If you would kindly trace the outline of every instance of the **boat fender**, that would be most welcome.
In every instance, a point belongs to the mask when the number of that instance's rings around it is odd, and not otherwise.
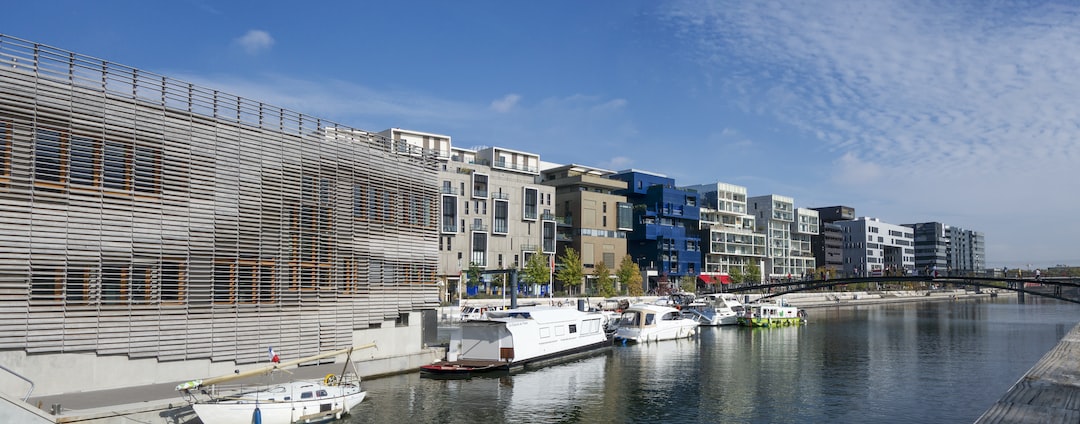
[[[337,381],[337,377],[332,373],[330,373],[325,376],[323,381],[325,385],[330,386],[334,386]]]

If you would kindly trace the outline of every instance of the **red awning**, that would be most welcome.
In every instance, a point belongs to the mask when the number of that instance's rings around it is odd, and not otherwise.
[[[719,283],[724,284],[730,284],[731,280],[730,276],[726,275],[718,275],[702,274],[698,276],[699,280],[708,285]]]

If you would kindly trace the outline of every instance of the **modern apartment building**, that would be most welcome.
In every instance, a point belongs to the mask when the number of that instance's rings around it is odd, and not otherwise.
[[[535,154],[497,147],[488,147],[475,150],[454,147],[450,136],[393,128],[379,134],[404,144],[444,153],[439,155],[439,256],[437,277],[440,283],[442,299],[448,301],[461,298],[468,290],[465,274],[473,264],[482,270],[522,268],[529,257],[538,251],[550,257],[555,254],[556,221],[553,213],[554,187],[537,184],[540,157]],[[548,287],[547,283],[520,286],[522,292],[538,294]],[[492,290],[501,290],[503,286],[497,285]],[[480,286],[475,286],[470,290],[477,291]]]
[[[974,273],[980,273],[986,271],[985,254],[985,242],[983,233],[956,227],[949,227],[949,237],[950,244],[948,254],[949,261],[947,270],[951,270],[955,273],[965,274]]]
[[[984,237],[982,233],[951,226],[938,222],[926,222],[904,225],[914,230],[915,266],[917,271],[924,274],[936,270],[941,274],[983,272],[985,268],[985,256]]]
[[[756,231],[756,218],[747,211],[747,188],[737,185],[719,182],[717,183],[688,186],[683,189],[699,192],[701,206],[699,228],[703,242],[703,274],[711,276],[706,278],[719,279],[722,284],[728,282],[733,268],[745,273],[749,264],[756,264],[763,273],[766,254],[766,236]]]
[[[633,230],[632,206],[626,201],[626,197],[616,193],[627,189],[627,182],[608,178],[614,171],[579,165],[553,165],[541,171],[541,183],[555,189],[555,215],[559,218],[557,230],[557,250],[560,257],[567,247],[571,247],[579,253],[587,275],[585,284],[586,294],[595,289],[593,271],[597,263],[603,261],[610,270],[614,271],[627,251],[627,232]],[[556,290],[566,290],[565,286],[556,281]]]
[[[843,229],[844,239],[844,267],[843,271],[845,275],[866,276],[884,275],[888,273],[909,273],[915,266],[914,232],[909,227],[881,222],[878,218],[861,217],[856,219],[834,222]]]
[[[661,275],[666,275],[669,283],[687,276],[697,278],[702,269],[702,242],[697,230],[700,205],[697,192],[676,188],[674,179],[658,174],[637,170],[623,170],[607,178],[627,182],[627,189],[614,192],[625,195],[628,203],[632,206],[632,231],[627,234],[627,253],[640,265],[655,265]],[[645,289],[671,289],[672,287],[661,287],[658,281],[644,281],[647,285]],[[705,283],[712,284],[713,280],[706,276]]]
[[[264,361],[269,345],[284,358],[296,358],[379,340],[377,355],[406,365],[430,360],[422,346],[421,313],[438,305],[437,155],[424,149],[414,149],[386,137],[109,62],[0,35],[0,232],[0,364],[19,364],[19,370],[35,382],[34,395],[179,381],[233,371],[237,365]]]
[[[818,212],[812,209],[802,208],[796,208],[794,221],[791,225],[791,247],[788,258],[791,275],[801,278],[811,278],[816,269],[816,262],[812,246],[812,238],[820,235],[820,224]]]
[[[921,275],[928,275],[936,270],[942,273],[946,272],[949,268],[948,264],[949,236],[946,225],[939,222],[925,222],[913,224],[904,224],[913,232],[914,262],[914,271]]]
[[[836,225],[836,221],[855,219],[854,208],[846,206],[831,206],[827,207],[810,208],[818,212],[821,228],[820,234],[811,237],[811,243],[817,267],[823,267],[835,275],[843,270],[843,232],[840,226]]]
[[[779,195],[767,195],[747,198],[749,212],[755,216],[757,226],[756,231],[765,235],[767,248],[765,262],[765,266],[762,270],[763,277],[777,279],[792,277],[799,275],[791,260],[792,238],[792,226],[795,222],[795,211],[793,198]]]

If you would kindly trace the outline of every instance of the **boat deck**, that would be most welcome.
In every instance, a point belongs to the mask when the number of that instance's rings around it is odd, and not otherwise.
[[[440,361],[421,367],[421,371],[433,373],[445,373],[449,374],[460,373],[467,373],[504,370],[509,369],[509,363],[497,360],[457,360],[455,361]]]

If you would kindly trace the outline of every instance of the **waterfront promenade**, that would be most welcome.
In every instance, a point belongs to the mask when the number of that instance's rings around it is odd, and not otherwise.
[[[30,403],[48,412],[54,404],[62,410],[56,417],[58,422],[129,422],[136,418],[139,422],[162,423],[197,423],[190,407],[186,405],[174,388],[173,383],[148,386],[31,398]],[[991,294],[948,290],[929,292],[891,292],[869,293],[864,292],[808,293],[785,296],[792,304],[809,309],[842,306],[852,306],[901,302],[946,301],[986,297]],[[1054,422],[1042,419],[1023,421],[1015,418],[1026,416],[1037,416],[1016,405],[1022,404],[1011,391],[995,408],[1005,402],[1009,412],[992,415],[987,411],[992,423],[1013,422]],[[1033,368],[1032,372],[1045,369],[1047,358],[1059,358],[1057,374],[1076,375],[1074,350],[1069,351],[1071,357],[1053,353],[1062,348],[1060,344]],[[302,368],[294,371],[292,378],[318,378],[328,373],[339,371],[340,365],[328,364],[323,366]],[[1074,329],[1061,343],[1080,341],[1079,329]],[[1040,388],[1045,396],[1050,396],[1069,387]],[[1068,417],[1069,412],[1067,404],[1061,407],[1058,416]],[[1045,402],[1040,417],[1048,417],[1049,402]],[[563,299],[564,306],[577,305],[576,299]],[[528,299],[520,301],[522,305],[537,303]],[[1001,292],[999,296],[1016,296],[1010,292]],[[592,298],[592,304],[599,302],[599,298]],[[359,367],[362,372],[366,367],[361,362]],[[0,408],[8,408],[14,405],[5,405]],[[1069,400],[1074,397],[1060,396]]]

